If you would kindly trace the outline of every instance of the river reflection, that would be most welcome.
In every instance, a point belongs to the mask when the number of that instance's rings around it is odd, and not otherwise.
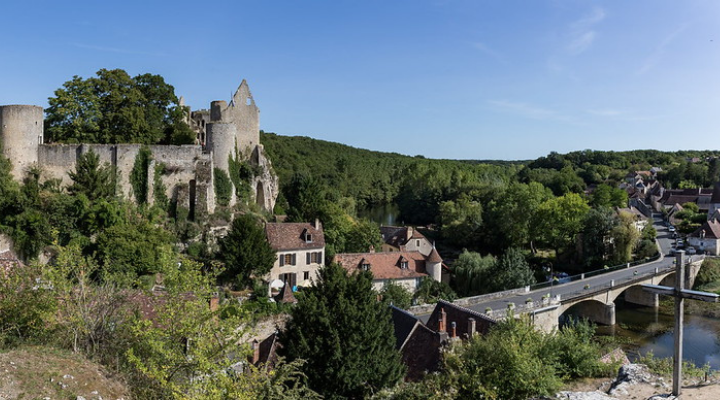
[[[397,205],[393,203],[387,204],[357,210],[358,217],[368,219],[378,224],[386,226],[394,226],[399,223],[397,220],[399,213],[399,209]]]
[[[633,361],[651,351],[657,358],[672,357],[674,342],[674,319],[673,315],[660,312],[655,308],[631,305],[618,300],[616,306],[616,325],[612,327],[598,326],[597,334],[602,335],[614,335],[632,343],[624,346],[629,358]],[[694,362],[698,367],[708,363],[712,369],[720,370],[720,320],[716,319],[693,315],[685,315],[683,347],[683,359]]]

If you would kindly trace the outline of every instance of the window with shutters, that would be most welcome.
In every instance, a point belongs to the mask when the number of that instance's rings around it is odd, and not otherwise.
[[[285,254],[284,257],[284,265],[294,265],[293,261],[294,255],[292,254]]]

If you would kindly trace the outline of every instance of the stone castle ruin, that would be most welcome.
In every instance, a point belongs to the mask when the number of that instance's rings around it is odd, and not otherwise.
[[[43,107],[31,105],[10,105],[0,106],[0,145],[4,156],[11,161],[13,168],[12,172],[15,179],[21,181],[30,167],[39,166],[43,172],[43,180],[58,179],[63,187],[72,183],[68,173],[74,170],[80,155],[91,151],[99,155],[100,161],[114,167],[116,171],[118,194],[128,199],[136,200],[144,197],[151,205],[158,196],[155,190],[164,190],[167,198],[178,207],[185,207],[194,219],[200,221],[216,210],[215,172],[219,170],[231,176],[231,164],[245,163],[251,173],[245,179],[252,200],[265,210],[272,211],[279,191],[278,180],[259,140],[259,109],[255,104],[247,82],[243,80],[229,103],[222,101],[212,101],[210,110],[190,111],[189,107],[184,106],[188,116],[186,121],[197,134],[197,145],[187,145],[93,144],[45,144],[43,134]],[[147,147],[151,155],[147,171],[147,185],[146,193],[137,193],[131,181],[131,175],[143,147]],[[232,206],[238,201],[233,188],[228,205]]]

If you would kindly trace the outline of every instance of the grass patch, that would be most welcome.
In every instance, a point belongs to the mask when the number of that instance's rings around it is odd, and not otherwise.
[[[30,399],[49,397],[55,399],[66,399],[81,396],[88,398],[96,398],[100,395],[104,398],[129,398],[129,391],[120,381],[116,379],[103,367],[79,355],[68,351],[46,346],[28,346],[0,352],[0,391],[9,398]]]

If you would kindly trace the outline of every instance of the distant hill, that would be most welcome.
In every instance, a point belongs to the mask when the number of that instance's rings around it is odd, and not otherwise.
[[[368,205],[389,203],[394,201],[402,185],[420,170],[444,171],[449,174],[453,171],[462,171],[475,175],[507,175],[506,170],[515,170],[517,166],[527,163],[526,161],[494,161],[426,159],[422,156],[412,156],[361,149],[338,143],[301,136],[286,136],[261,131],[261,142],[279,177],[281,187],[289,183],[294,174],[310,175],[322,181],[330,188],[342,195],[354,198],[360,207]],[[488,167],[493,171],[488,173]]]
[[[354,198],[359,206],[387,203],[397,201],[399,191],[427,184],[438,187],[438,180],[444,180],[442,194],[434,197],[450,198],[447,192],[458,186],[453,179],[466,183],[473,180],[489,182],[494,180],[508,182],[515,180],[527,183],[533,181],[541,183],[550,188],[557,196],[567,191],[583,192],[586,186],[605,182],[614,185],[622,181],[627,172],[661,167],[663,171],[658,177],[666,187],[709,187],[720,179],[720,152],[712,150],[684,150],[673,152],[653,150],[607,151],[583,150],[562,154],[554,152],[534,160],[463,160],[427,159],[422,156],[412,156],[359,149],[347,145],[300,136],[294,137],[261,132],[261,140],[280,179],[281,187],[287,185],[295,174],[309,175],[321,181],[340,195]]]

